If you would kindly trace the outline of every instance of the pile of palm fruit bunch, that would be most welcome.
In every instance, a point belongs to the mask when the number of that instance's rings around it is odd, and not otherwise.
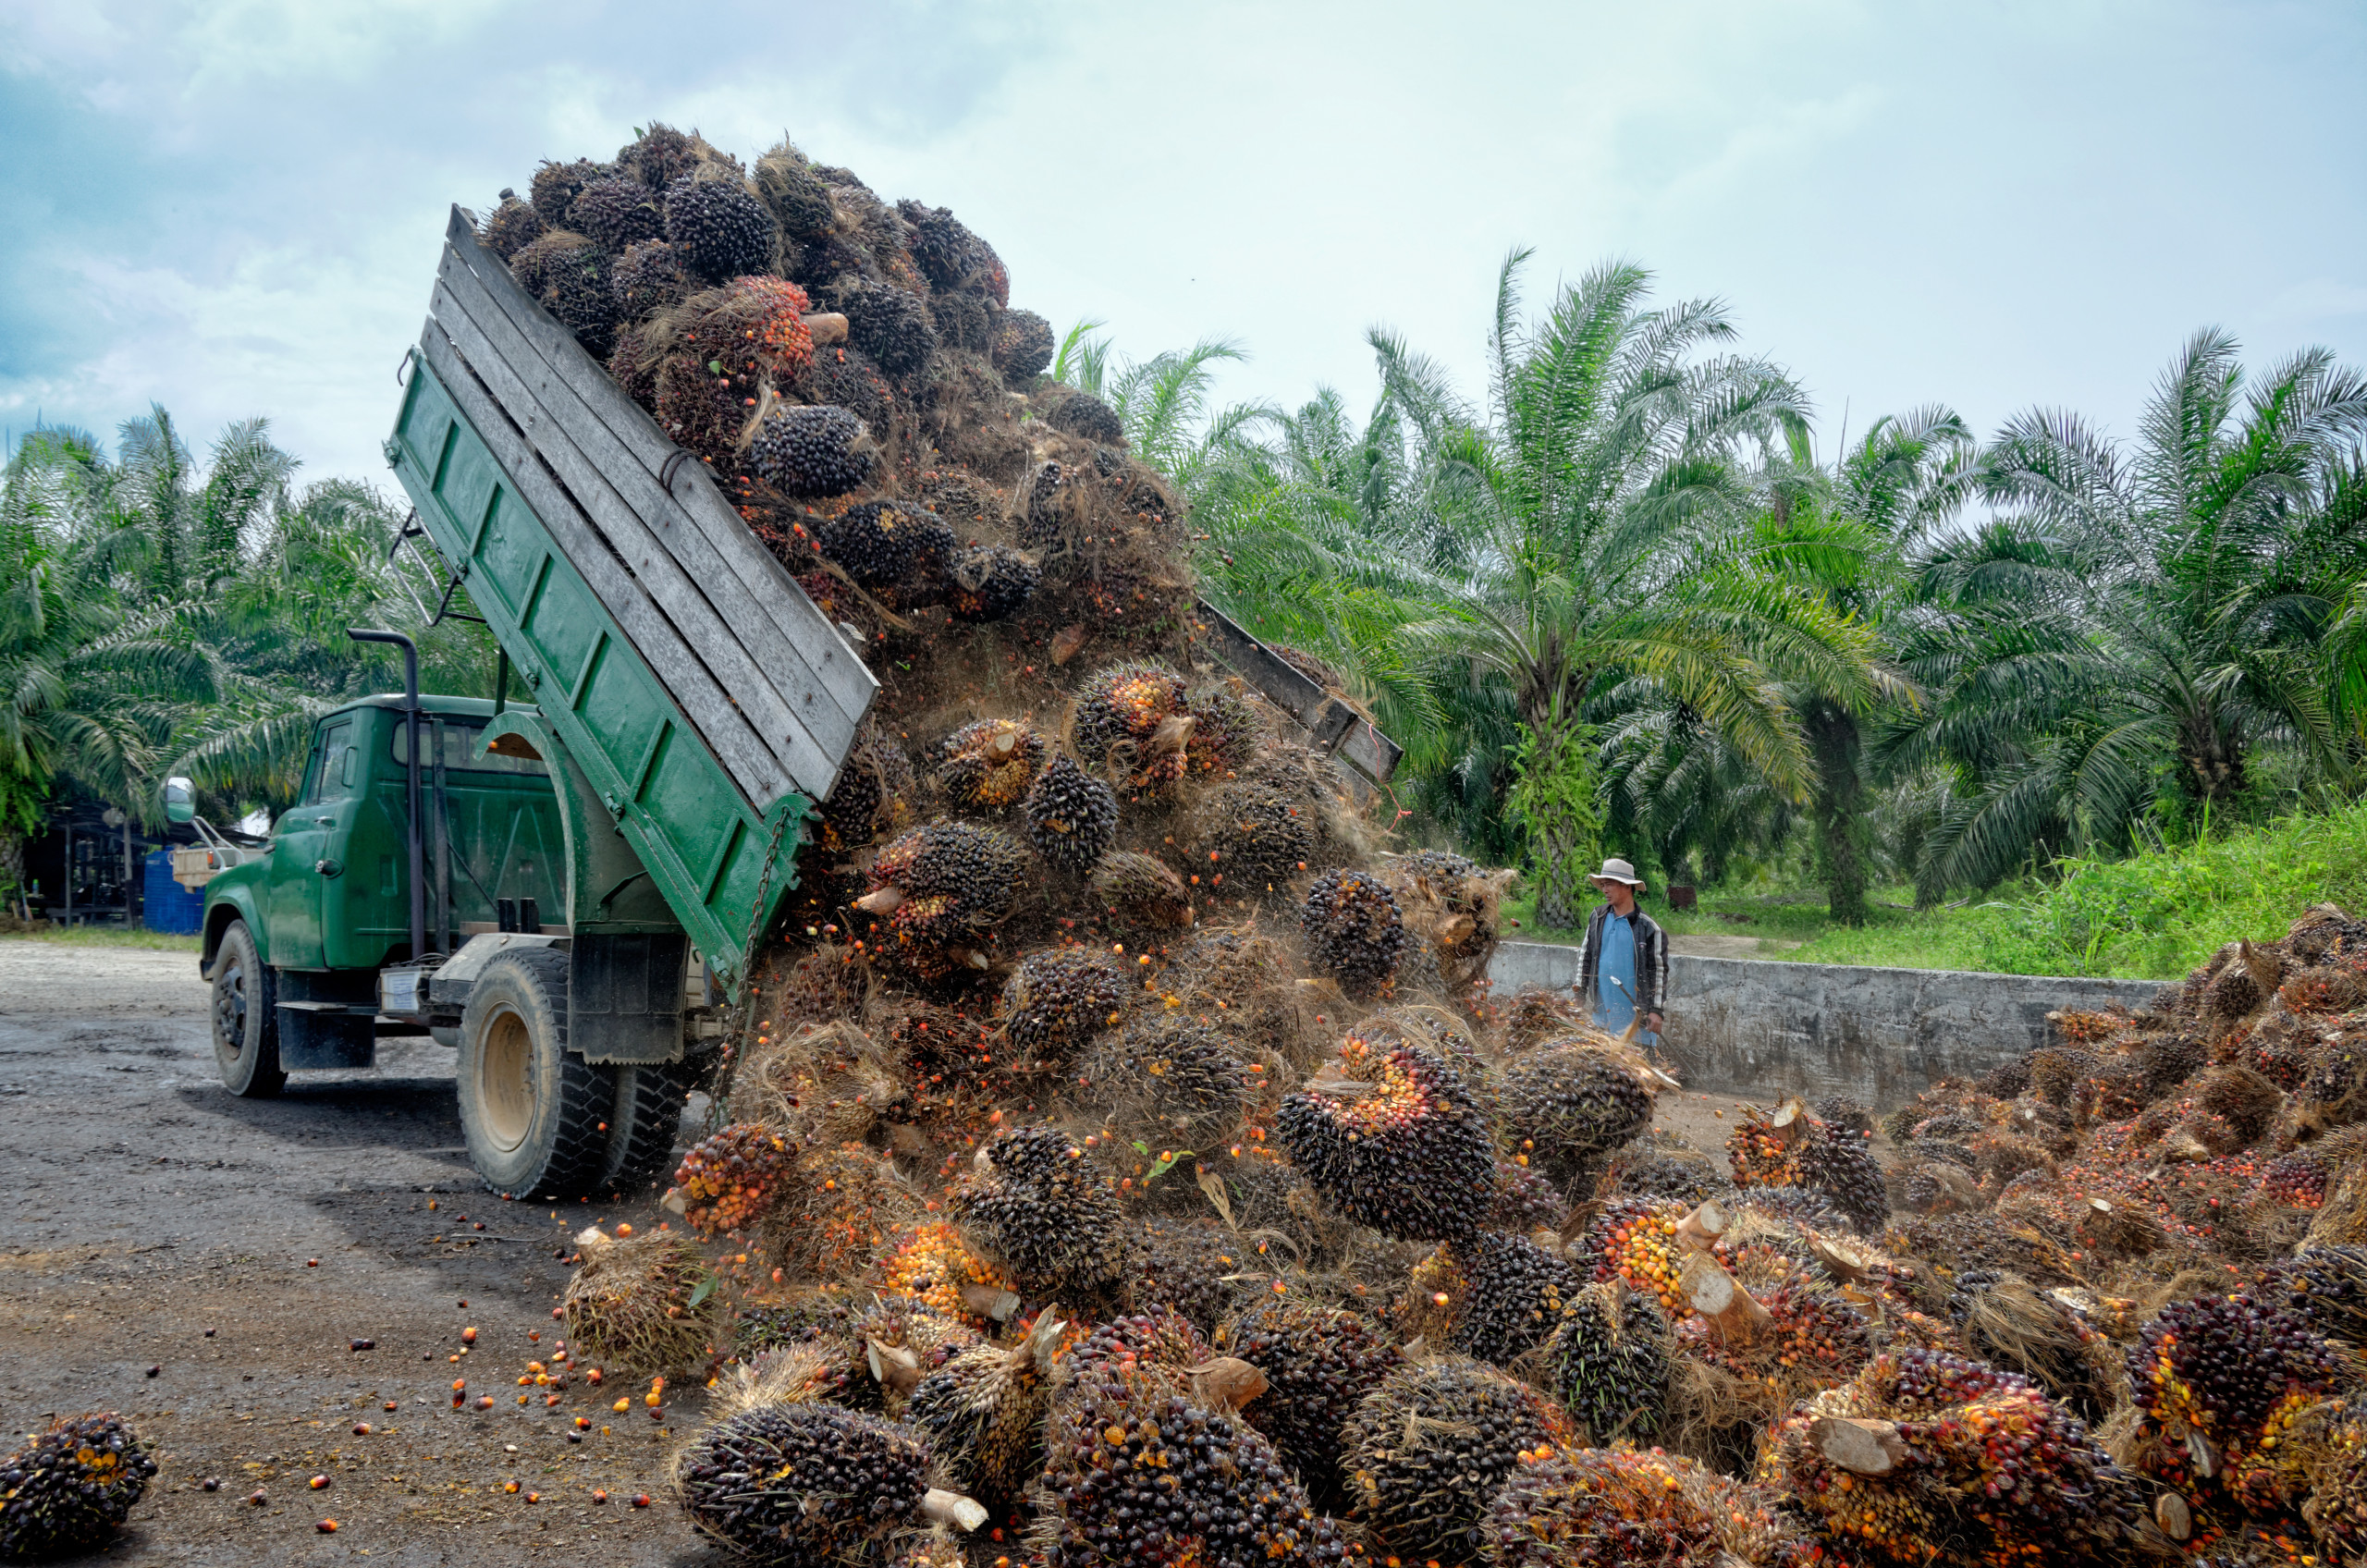
[[[754,1008],[710,1089],[712,1120],[676,1174],[662,1245],[587,1242],[570,1335],[646,1374],[713,1378],[707,1421],[676,1456],[675,1498],[700,1530],[757,1561],[857,1565],[1204,1563],[2021,1563],[2047,1559],[2349,1560],[2367,1549],[2367,1429],[2348,1382],[2367,1308],[2367,1097],[2346,1048],[2367,998],[2367,926],[2314,910],[2280,942],[2237,947],[2138,1015],[2064,1015],[2055,1046],[1881,1116],[1843,1099],[1758,1109],[1708,1150],[1652,1127],[1662,1065],[1580,1017],[1567,993],[1486,994],[1505,875],[1392,837],[1395,815],[1215,658],[1195,598],[1184,508],[1100,398],[1049,378],[1054,338],[988,243],[944,207],[887,198],[784,141],[749,163],[660,125],[602,161],[547,164],[484,219],[485,242],[717,483],[791,578],[865,652],[880,696],[800,853],[789,912],[755,954]]]

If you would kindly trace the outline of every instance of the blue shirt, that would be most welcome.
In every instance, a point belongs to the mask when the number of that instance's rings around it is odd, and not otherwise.
[[[1604,922],[1598,966],[1596,1023],[1613,1035],[1625,1030],[1635,1018],[1637,942],[1633,925],[1629,920],[1614,914]]]

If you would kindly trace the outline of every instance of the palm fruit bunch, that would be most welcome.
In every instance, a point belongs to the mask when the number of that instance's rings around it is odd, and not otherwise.
[[[1288,895],[1293,879],[1306,870],[1319,841],[1313,823],[1285,792],[1252,780],[1226,785],[1208,807],[1208,826],[1195,847],[1194,864],[1215,888],[1231,897],[1278,899]]]
[[[2150,1321],[2126,1354],[2131,1394],[2141,1415],[2140,1453],[2145,1468],[2174,1483],[2210,1479],[2224,1471],[2239,1473],[2274,1448],[2298,1415],[2332,1395],[2342,1377],[2341,1359],[2302,1315],[2250,1293],[2173,1301]]]
[[[863,736],[842,766],[823,812],[817,840],[825,849],[839,852],[869,845],[882,829],[898,824],[916,779],[915,772],[902,750],[873,732]]]
[[[2295,1150],[2270,1162],[2261,1172],[2260,1190],[2264,1198],[2282,1207],[2312,1209],[2323,1207],[2328,1193],[2329,1170],[2322,1158],[2307,1150]]]
[[[821,527],[816,539],[822,553],[865,588],[887,589],[941,575],[950,559],[954,541],[951,532],[933,512],[907,501],[885,500],[861,503]]]
[[[1109,766],[1134,790],[1146,790],[1182,777],[1186,766],[1186,749],[1193,727],[1184,681],[1173,672],[1155,665],[1129,663],[1107,668],[1087,682],[1076,704],[1072,731],[1079,758],[1090,767]]]
[[[0,1464],[0,1561],[36,1561],[91,1550],[105,1545],[123,1524],[159,1468],[139,1439],[115,1414],[107,1413],[58,1420]]]
[[[860,1563],[879,1551],[892,1536],[944,1520],[969,1529],[983,1520],[983,1509],[956,1494],[932,1490],[928,1483],[932,1454],[925,1439],[906,1426],[823,1403],[760,1404],[727,1416],[703,1431],[676,1456],[673,1480],[677,1495],[698,1529],[731,1549],[773,1559],[818,1563]]]
[[[1114,920],[1125,925],[1156,928],[1188,926],[1196,920],[1191,892],[1176,872],[1154,856],[1129,851],[1107,852],[1095,867],[1088,882],[1092,892]]]
[[[985,967],[976,949],[1008,913],[1016,898],[1025,851],[1007,832],[941,818],[901,836],[877,853],[868,873],[871,890],[853,906],[886,922],[901,955],[923,974],[941,973],[965,961]]]
[[[1737,1187],[1804,1187],[1828,1197],[1855,1228],[1869,1234],[1880,1232],[1889,1215],[1889,1205],[1880,1167],[1868,1151],[1862,1136],[1834,1127],[1810,1115],[1796,1099],[1772,1113],[1754,1107],[1728,1138],[1728,1156]]]
[[[1256,761],[1266,731],[1256,708],[1235,690],[1237,680],[1194,692],[1186,708],[1195,724],[1186,743],[1187,772],[1194,776],[1230,777],[1233,771]]]
[[[1598,1283],[1616,1280],[1654,1300],[1670,1315],[1687,1311],[1687,1302],[1680,1285],[1686,1253],[1677,1240],[1677,1227],[1694,1206],[1675,1200],[1620,1195],[1604,1202],[1571,1250],[1582,1275]]]
[[[976,811],[1000,812],[1019,802],[1027,792],[1044,764],[1048,747],[1045,738],[1024,720],[979,719],[963,727],[940,743],[936,752],[936,782],[948,800],[958,806]]]
[[[1130,986],[1125,974],[1109,955],[1084,948],[1057,948],[1033,953],[1022,960],[1007,986],[1005,1029],[1009,1040],[1038,1062],[1058,1062],[1120,1021]]]
[[[1124,1278],[1129,1257],[1122,1240],[1122,1216],[1110,1192],[1110,1183],[1084,1151],[1055,1128],[1040,1126],[1006,1131],[979,1149],[974,1173],[953,1191],[950,1206],[953,1219],[981,1255],[1004,1264],[1025,1291],[1089,1301],[1113,1291]]]
[[[1485,1562],[1492,1568],[1690,1568],[1704,1563],[1764,1568],[1812,1560],[1795,1523],[1781,1513],[1775,1494],[1656,1450],[1648,1452],[1596,1448],[1562,1448],[1532,1454],[1521,1464],[1490,1509],[1485,1526]]]
[[[1506,1068],[1496,1085],[1499,1123],[1506,1142],[1551,1180],[1566,1182],[1591,1170],[1597,1158],[1629,1142],[1651,1124],[1653,1101],[1632,1071],[1607,1057],[1583,1048],[1566,1048],[1527,1055]]]
[[[609,176],[588,182],[577,193],[569,209],[569,227],[589,237],[607,252],[620,256],[635,244],[663,239],[667,222],[662,205],[647,185],[632,178]]]
[[[1107,1108],[1112,1096],[1139,1096],[1141,1112],[1151,1121],[1181,1130],[1210,1122],[1219,1132],[1233,1124],[1262,1082],[1259,1065],[1245,1061],[1240,1043],[1207,1023],[1156,1015],[1105,1041],[1079,1068],[1079,1087],[1086,1096]]]
[[[877,466],[877,449],[863,421],[847,409],[831,406],[783,406],[768,411],[754,435],[749,452],[750,464],[759,475],[787,496],[819,499],[844,495],[869,483]]]
[[[1602,1196],[1658,1197],[1694,1205],[1733,1191],[1730,1180],[1709,1158],[1690,1148],[1653,1143],[1630,1145],[1613,1158],[1598,1181]]]
[[[641,356],[657,360],[651,411],[674,440],[721,471],[737,466],[740,438],[774,386],[795,376],[813,357],[811,332],[803,320],[809,300],[796,285],[770,276],[740,276],[720,287],[693,295],[673,312],[637,330],[633,337]]]
[[[2367,1558],[2367,1422],[2353,1415],[2336,1424],[2325,1439],[2317,1460],[2311,1494],[2300,1505],[2300,1513],[2319,1550],[2320,1558],[2349,1564]]]
[[[2117,1354],[2081,1314],[2010,1273],[1968,1268],[1956,1276],[1944,1305],[1966,1349],[1979,1359],[2030,1378],[2061,1404],[2091,1422],[2103,1422],[2116,1403],[2120,1373]]]
[[[2283,1270],[2287,1306],[2305,1319],[2317,1335],[2367,1348],[2367,1246],[2305,1246]]]
[[[938,340],[927,308],[910,291],[893,284],[864,282],[839,286],[833,301],[849,318],[849,343],[875,361],[892,382],[904,386],[918,386],[938,352]]]
[[[1144,1563],[1168,1563],[1200,1568],[1327,1568],[1349,1555],[1334,1521],[1316,1512],[1300,1483],[1267,1439],[1222,1401],[1145,1387],[1107,1359],[1088,1359],[1078,1367],[1046,1428],[1046,1466],[1035,1492],[1040,1507],[1037,1532],[1048,1568],[1126,1568]]]
[[[942,1313],[926,1303],[903,1296],[879,1295],[854,1319],[852,1335],[857,1363],[867,1376],[853,1379],[864,1391],[862,1397],[838,1399],[851,1407],[878,1409],[901,1420],[909,1401],[921,1381],[983,1341],[963,1316]]]
[[[1013,385],[1027,382],[1049,366],[1056,349],[1056,337],[1049,321],[1031,311],[1012,310],[1003,317],[989,350],[996,368]]]
[[[1524,1235],[1481,1231],[1446,1243],[1413,1270],[1399,1320],[1429,1343],[1441,1343],[1451,1352],[1506,1366],[1552,1335],[1567,1303],[1577,1295],[1578,1282],[1570,1264]]]
[[[692,1147],[673,1176],[676,1194],[686,1203],[684,1217],[700,1236],[709,1236],[749,1229],[765,1216],[797,1163],[798,1155],[778,1131],[762,1123],[731,1123]]]
[[[692,285],[684,273],[679,250],[664,240],[646,240],[626,249],[609,269],[609,282],[619,319],[633,323],[682,303],[692,291]],[[636,339],[629,347],[637,361],[640,348]]]
[[[1494,1152],[1484,1120],[1460,1073],[1434,1048],[1387,1035],[1357,1033],[1344,1041],[1333,1072],[1285,1098],[1273,1122],[1280,1148],[1330,1207],[1350,1219],[1403,1241],[1441,1241],[1472,1233],[1493,1203]]]
[[[1651,1295],[1632,1290],[1617,1280],[1573,1291],[1547,1344],[1543,1362],[1548,1389],[1564,1404],[1583,1440],[1595,1447],[1622,1442],[1647,1442],[1658,1436],[1666,1415],[1671,1371],[1669,1320]]]
[[[716,284],[766,271],[773,263],[774,225],[763,203],[737,178],[724,178],[726,171],[712,165],[679,176],[664,188],[661,202],[666,238],[681,248],[689,267]]]
[[[1734,1255],[1729,1279],[1759,1309],[1743,1315],[1750,1323],[1737,1333],[1735,1316],[1703,1312],[1698,1286],[1688,1303],[1697,1309],[1675,1327],[1675,1344],[1680,1353],[1704,1365],[1723,1370],[1738,1380],[1737,1396],[1749,1403],[1778,1409],[1807,1390],[1834,1387],[1857,1374],[1873,1352],[1873,1333],[1868,1319],[1823,1273],[1764,1246],[1742,1248]]]
[[[799,1292],[781,1299],[743,1303],[737,1310],[731,1329],[734,1353],[744,1359],[773,1351],[828,1341],[850,1344],[860,1305],[847,1294],[827,1288]]]
[[[1267,1392],[1243,1408],[1245,1416],[1262,1430],[1306,1482],[1311,1494],[1328,1507],[1345,1502],[1341,1444],[1348,1421],[1362,1402],[1407,1360],[1394,1342],[1360,1314],[1285,1296],[1270,1297],[1247,1309],[1220,1329],[1214,1342],[1220,1350],[1257,1368],[1267,1378]]]
[[[1476,1558],[1483,1549],[1489,1508],[1528,1452],[1558,1446],[1570,1437],[1566,1419],[1555,1405],[1533,1389],[1480,1362],[1448,1356],[1408,1364],[1394,1370],[1362,1401],[1343,1429],[1344,1468],[1356,1513],[1392,1551],[1405,1559],[1458,1562]]]
[[[1341,867],[1316,878],[1301,907],[1300,921],[1311,964],[1318,973],[1336,979],[1350,996],[1368,996],[1391,980],[1404,958],[1408,941],[1396,900],[1382,883],[1368,872]]]
[[[555,228],[565,227],[574,197],[584,186],[612,171],[591,160],[580,159],[565,163],[547,160],[539,165],[530,183],[532,204],[548,226]]]
[[[1037,565],[1024,554],[1005,545],[990,544],[972,546],[953,557],[947,569],[944,602],[950,615],[959,621],[984,623],[1003,620],[1018,613],[1030,602],[1043,581]]]
[[[1046,861],[1070,875],[1088,876],[1115,840],[1119,816],[1116,797],[1107,784],[1088,775],[1063,753],[1053,756],[1038,774],[1021,802],[1020,819],[1028,841]]]
[[[689,1242],[670,1231],[612,1236],[595,1228],[577,1234],[576,1243],[584,1262],[570,1280],[561,1305],[569,1342],[580,1354],[597,1361],[656,1376],[684,1372],[704,1364],[729,1338],[730,1308],[704,1257]]]
[[[936,1221],[917,1225],[900,1234],[880,1263],[879,1276],[884,1291],[912,1298],[941,1315],[960,1318],[974,1324],[1005,1319],[1020,1304],[1009,1271],[974,1252],[953,1223]]]
[[[1203,1333],[1214,1333],[1230,1317],[1253,1286],[1238,1278],[1256,1258],[1238,1235],[1216,1222],[1155,1219],[1142,1220],[1129,1231],[1128,1250],[1136,1259],[1130,1297],[1137,1308],[1162,1307],[1180,1315]]]
[[[1090,392],[1076,389],[1053,407],[1049,418],[1054,427],[1093,442],[1112,445],[1122,443],[1126,438],[1123,424],[1119,415],[1110,405]]]
[[[1442,850],[1424,848],[1388,862],[1385,873],[1411,931],[1431,957],[1448,988],[1458,989],[1482,979],[1498,937],[1498,900],[1504,879],[1488,875],[1465,856]]]
[[[2014,1562],[2115,1561],[2132,1535],[2138,1511],[2133,1487],[2082,1423],[2020,1378],[1946,1352],[1915,1349],[1880,1354],[1847,1386],[1782,1419],[1771,1432],[1759,1465],[1761,1483],[1781,1488],[1826,1534],[1872,1561],[1918,1564],[1998,1565]]]
[[[549,227],[531,203],[519,200],[513,190],[505,188],[499,194],[498,204],[485,222],[484,235],[487,246],[506,263],[521,249],[542,236]]]
[[[953,1484],[1000,1513],[1016,1505],[1041,1462],[1040,1432],[1050,1397],[1051,1375],[1065,1323],[1047,1308],[1015,1345],[977,1343],[968,1346],[926,1374],[913,1390],[902,1418],[926,1435]]]
[[[765,1216],[759,1241],[767,1258],[803,1277],[828,1280],[842,1280],[876,1253],[898,1226],[918,1219],[923,1202],[899,1175],[891,1160],[858,1139],[808,1149],[797,1156],[792,1175],[780,1190],[783,1197]]]

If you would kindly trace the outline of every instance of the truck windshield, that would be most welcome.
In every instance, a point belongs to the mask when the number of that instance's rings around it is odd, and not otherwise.
[[[446,718],[441,723],[443,766],[448,770],[515,774],[540,776],[547,771],[540,760],[488,753],[479,758],[474,753],[484,723]],[[389,747],[394,762],[407,766],[410,757],[409,727],[398,714]],[[436,759],[435,721],[423,717],[421,728],[426,739],[422,756],[423,768],[434,768]]]

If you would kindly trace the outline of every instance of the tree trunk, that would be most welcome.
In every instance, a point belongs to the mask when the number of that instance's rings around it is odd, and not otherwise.
[[[1855,717],[1840,704],[1820,698],[1808,705],[1804,726],[1817,771],[1813,812],[1819,867],[1834,922],[1851,926],[1864,925],[1869,915],[1866,895],[1871,838],[1862,776],[1860,737]]]
[[[2186,715],[2178,726],[2178,749],[2185,770],[2183,782],[2191,799],[2225,805],[2242,793],[2248,782],[2242,741],[2215,722],[2214,716],[2207,712]]]
[[[1539,924],[1550,928],[1574,929],[1586,918],[1587,875],[1593,870],[1601,844],[1602,814],[1595,791],[1596,782],[1586,729],[1554,704],[1541,703],[1527,705],[1525,742],[1507,805],[1523,830],[1537,879]]]

